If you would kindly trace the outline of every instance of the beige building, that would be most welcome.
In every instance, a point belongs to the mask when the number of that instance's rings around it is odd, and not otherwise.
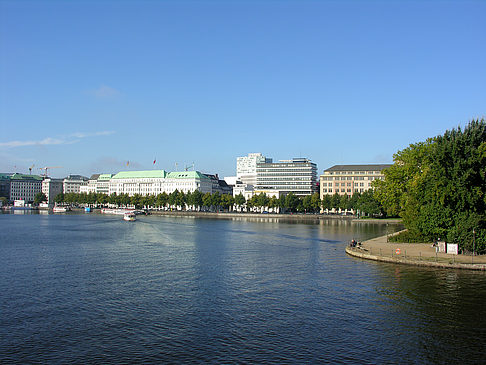
[[[370,189],[373,181],[377,179],[384,180],[383,170],[393,165],[389,164],[371,164],[369,165],[336,165],[323,171],[325,172],[320,177],[320,198],[322,199],[324,195],[333,195],[337,193],[340,195],[352,195],[357,192],[361,193]]]
[[[53,205],[54,204],[54,200],[58,194],[59,194],[63,192],[63,179],[58,179],[47,177],[42,182],[42,191],[45,195],[46,196],[48,201],[47,201],[49,205]]]

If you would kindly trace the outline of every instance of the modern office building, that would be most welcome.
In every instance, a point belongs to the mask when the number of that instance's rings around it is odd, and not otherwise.
[[[44,193],[47,198],[47,201],[49,205],[53,205],[55,201],[54,201],[57,195],[61,193],[63,193],[63,179],[58,179],[46,177],[42,182],[42,193]]]
[[[80,175],[70,175],[64,179],[63,184],[63,193],[80,193],[80,187],[88,184],[88,178]]]
[[[284,195],[291,192],[296,195],[300,196],[311,195],[318,192],[317,181],[317,166],[308,159],[304,158],[295,158],[291,160],[282,160],[278,162],[270,162],[258,163],[256,169],[257,180],[255,190],[262,191],[269,191],[268,195],[273,191],[279,191],[279,195]]]
[[[36,194],[42,192],[42,183],[43,177],[36,175],[29,175],[14,173],[10,178],[10,194],[9,201],[22,200],[28,203],[32,203],[34,200]]]
[[[272,163],[272,158],[267,158],[260,153],[249,153],[248,156],[241,157],[237,157],[237,179],[243,183],[251,185],[256,185],[257,181],[257,164],[262,163]]]
[[[357,192],[361,193],[368,190],[372,187],[371,182],[377,179],[384,179],[383,170],[393,165],[390,164],[371,164],[367,165],[336,165],[323,171],[325,172],[320,177],[320,196],[322,200],[324,195],[332,195],[336,194],[343,195],[352,195]]]

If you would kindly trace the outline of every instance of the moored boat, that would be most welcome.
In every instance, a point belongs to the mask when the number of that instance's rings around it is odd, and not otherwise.
[[[61,213],[66,212],[72,210],[68,207],[54,206],[53,208],[53,212],[57,213]]]
[[[101,213],[108,214],[123,215],[127,213],[131,213],[134,211],[132,210],[120,209],[104,208],[102,210],[101,208]]]
[[[70,209],[71,208],[67,207],[54,206],[53,208],[53,212],[56,213],[61,213],[69,211]]]
[[[136,219],[136,215],[132,212],[128,213],[125,213],[123,219],[126,221],[135,221]]]

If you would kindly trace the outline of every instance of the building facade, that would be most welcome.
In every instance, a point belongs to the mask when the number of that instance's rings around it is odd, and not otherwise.
[[[10,178],[10,194],[9,199],[10,201],[21,200],[25,201],[27,203],[32,203],[34,200],[36,194],[42,192],[42,183],[43,177],[36,175],[27,175],[15,173]]]
[[[115,175],[111,174],[100,174],[97,179],[96,189],[96,193],[109,194],[110,184],[110,182],[111,178]]]
[[[70,175],[64,179],[63,184],[63,192],[64,194],[69,193],[80,193],[80,190],[81,186],[87,185],[89,179],[86,177],[79,175]]]
[[[378,179],[383,180],[384,178],[383,170],[393,165],[390,164],[372,164],[368,165],[336,165],[323,171],[325,172],[320,177],[320,194],[321,200],[326,195],[332,195],[336,194],[343,195],[352,195],[355,193],[361,193],[370,189],[373,181]]]
[[[304,158],[295,158],[291,160],[282,160],[276,163],[258,163],[256,168],[257,180],[255,190],[271,191],[279,191],[279,195],[284,195],[290,193],[300,196],[311,195],[318,192],[317,181],[317,166],[308,159]]]
[[[63,179],[59,179],[51,178],[47,177],[49,178],[45,178],[42,182],[42,193],[44,193],[47,198],[47,201],[49,205],[53,205],[54,204],[54,200],[58,194],[63,193]]]
[[[262,163],[272,163],[272,158],[267,158],[260,153],[249,153],[248,156],[237,157],[237,179],[243,183],[251,185],[256,185],[257,181],[257,164]]]
[[[11,177],[13,174],[0,173],[0,197],[3,197],[9,199],[10,197],[10,189]]]
[[[109,194],[117,193],[117,195],[124,194],[131,196],[136,194],[145,195],[156,195],[166,192],[168,195],[176,190],[186,193],[198,190],[204,193],[212,193],[212,182],[207,176],[197,171],[172,172],[168,173],[163,170],[150,170],[146,171],[128,171],[120,172],[111,177],[109,185]]]

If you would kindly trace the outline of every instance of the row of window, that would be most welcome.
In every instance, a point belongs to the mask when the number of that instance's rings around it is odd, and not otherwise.
[[[340,193],[338,192],[345,193],[349,193],[353,192],[353,189],[347,188],[348,189],[344,189],[340,188],[342,189],[334,189],[334,193]],[[333,189],[331,188],[328,189],[324,188],[322,190],[324,194],[331,193],[333,193]],[[361,193],[365,191],[365,189],[363,188],[355,188],[354,191],[354,193],[359,192]]]
[[[329,171],[324,173],[331,175],[354,175],[363,174],[374,175],[378,175],[382,173],[381,171],[341,171],[337,171],[333,172]]]

